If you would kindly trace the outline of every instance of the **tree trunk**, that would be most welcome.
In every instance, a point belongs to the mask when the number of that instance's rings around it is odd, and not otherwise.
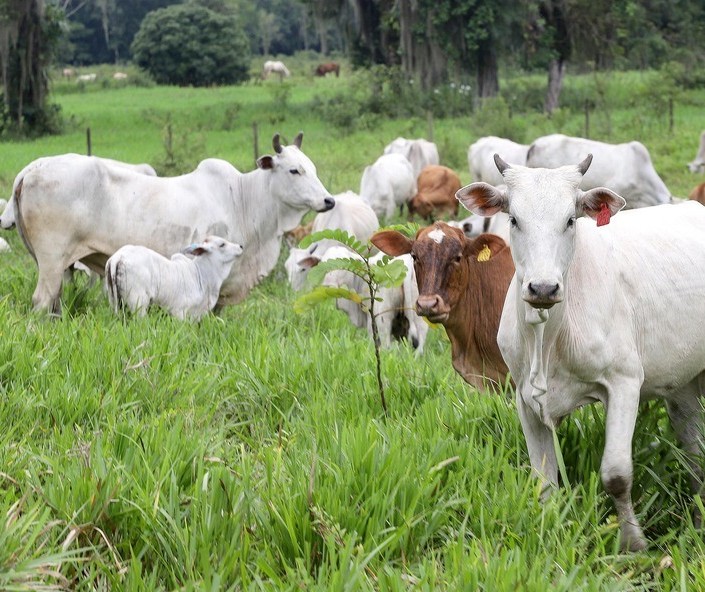
[[[499,87],[498,68],[496,51],[493,39],[491,35],[479,44],[477,52],[477,76],[478,98],[481,99],[495,97],[499,94]]]
[[[565,73],[565,63],[560,59],[553,59],[549,61],[548,72],[548,85],[545,103],[545,112],[550,116],[559,104],[559,100]]]

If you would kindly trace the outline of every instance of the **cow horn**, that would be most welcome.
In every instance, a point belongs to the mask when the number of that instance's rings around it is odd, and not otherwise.
[[[578,169],[582,176],[583,175],[584,175],[588,169],[591,164],[593,157],[593,156],[590,152],[585,159],[578,165]]]
[[[280,134],[276,133],[273,138],[273,147],[274,151],[278,154],[282,152],[282,147],[280,141]]]
[[[300,149],[301,147],[303,135],[303,131],[300,131],[296,136],[293,141],[293,143],[296,147]]]
[[[494,156],[494,161],[499,172],[500,172],[503,176],[505,171],[509,168],[511,168],[509,164],[504,161],[499,155],[500,154],[495,153]]]

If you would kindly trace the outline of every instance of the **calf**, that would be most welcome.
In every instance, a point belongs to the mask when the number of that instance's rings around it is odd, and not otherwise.
[[[443,325],[451,343],[453,367],[467,383],[479,389],[486,389],[489,384],[499,390],[506,384],[508,370],[499,350],[496,337],[503,304],[514,270],[510,249],[500,237],[485,233],[474,239],[468,239],[460,229],[454,228],[443,222],[437,222],[431,226],[420,230],[413,241],[397,231],[385,230],[373,235],[371,242],[387,255],[398,256],[412,254],[419,296],[416,301],[416,313]]]
[[[117,250],[107,261],[105,271],[108,294],[111,305],[117,313],[121,305],[144,316],[151,303],[164,308],[172,315],[180,319],[197,320],[215,307],[223,281],[227,278],[236,259],[244,251],[241,246],[211,234],[200,243],[189,246],[183,252],[194,256],[193,260],[179,252],[169,259],[146,247],[134,245],[126,245]]]
[[[431,221],[433,215],[439,213],[449,213],[455,216],[458,211],[458,202],[455,195],[461,186],[459,176],[450,168],[440,165],[428,165],[422,170],[417,179],[417,194],[408,202],[409,216],[416,214]]]

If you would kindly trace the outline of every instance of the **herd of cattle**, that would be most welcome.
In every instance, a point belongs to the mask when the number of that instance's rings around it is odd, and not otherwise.
[[[278,133],[271,142],[275,154],[259,157],[256,170],[244,174],[222,159],[206,159],[192,173],[170,178],[158,177],[151,167],[71,154],[35,159],[18,174],[0,221],[2,229],[16,228],[38,267],[38,282],[32,298],[34,308],[58,316],[65,271],[77,261],[106,278],[106,291],[114,311],[124,307],[142,314],[154,303],[180,318],[197,319],[216,307],[238,302],[276,266],[285,234],[295,237],[285,267],[293,289],[302,289],[308,270],[325,260],[357,257],[335,240],[317,241],[304,250],[295,246],[305,232],[339,228],[380,250],[373,263],[385,254],[402,259],[408,270],[402,287],[382,290],[378,323],[383,347],[402,337],[422,354],[429,322],[442,324],[450,341],[453,368],[472,386],[500,391],[509,383],[515,386],[516,402],[533,469],[551,490],[559,478],[553,431],[561,419],[580,406],[600,400],[606,407],[606,437],[600,476],[617,509],[622,548],[640,550],[647,545],[632,506],[632,440],[639,401],[663,397],[676,434],[692,461],[694,490],[702,488],[702,466],[694,458],[700,451],[703,422],[699,399],[705,380],[705,325],[692,321],[705,313],[705,209],[699,202],[674,199],[653,167],[648,151],[638,142],[615,145],[553,134],[524,146],[502,138],[486,137],[469,146],[468,165],[474,182],[463,188],[456,172],[440,164],[438,150],[431,141],[396,138],[362,174],[359,191],[331,195],[319,180],[315,166],[302,150],[302,133],[289,145],[282,145]],[[459,202],[473,214],[461,221],[434,221],[412,239],[394,230],[380,230],[380,222],[406,207],[409,215],[456,217]],[[364,292],[367,288],[345,269],[327,273],[324,283]],[[369,315],[354,302],[341,300],[337,303],[356,327],[371,329]],[[301,227],[302,217],[311,210],[319,212],[307,227]],[[705,132],[692,171],[705,154]]]

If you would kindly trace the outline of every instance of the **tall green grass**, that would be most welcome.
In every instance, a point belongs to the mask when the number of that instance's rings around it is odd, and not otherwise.
[[[691,519],[686,470],[660,406],[644,407],[635,435],[635,502],[652,545],[645,554],[619,555],[613,506],[602,490],[598,474],[604,432],[602,411],[594,406],[573,414],[558,429],[568,481],[541,505],[511,395],[493,396],[470,389],[451,368],[449,345],[441,329],[431,330],[424,355],[418,358],[402,343],[383,353],[382,364],[390,412],[385,419],[377,398],[372,343],[330,304],[300,315],[293,311],[295,296],[286,284],[281,264],[244,302],[195,324],[179,322],[157,311],[141,319],[112,315],[99,285],[91,286],[81,278],[64,290],[64,318],[52,322],[30,310],[36,267],[14,232],[3,233],[13,248],[0,262],[0,588],[10,590],[447,590],[705,590],[705,546]],[[171,113],[174,124],[202,136],[205,155],[227,158],[242,169],[252,168],[251,122],[259,121],[262,152],[275,130],[293,136],[300,128],[305,131],[304,147],[332,192],[357,188],[361,171],[395,135],[425,136],[426,120],[382,121],[377,129],[344,134],[306,108],[313,96],[345,89],[346,79],[291,79],[287,110],[277,108],[278,81],[225,89],[112,88],[57,94],[65,114],[75,117],[76,127],[65,136],[0,145],[0,170],[7,195],[15,172],[36,156],[82,149],[84,126],[91,125],[95,153],[131,161],[152,161],[161,154],[161,128],[155,114]],[[693,92],[690,106],[680,106],[673,137],[655,123],[645,140],[655,158],[683,188],[697,179],[675,170],[693,157],[701,125],[696,112],[703,97]],[[491,125],[469,118],[434,122],[434,136],[445,159],[452,157],[460,172],[474,127]],[[538,114],[512,114],[532,130],[553,131],[552,123]],[[622,139],[638,111],[613,116],[614,139]],[[220,129],[230,105],[241,105],[229,130]],[[580,120],[566,116],[565,130]],[[284,118],[268,124],[267,112]]]

